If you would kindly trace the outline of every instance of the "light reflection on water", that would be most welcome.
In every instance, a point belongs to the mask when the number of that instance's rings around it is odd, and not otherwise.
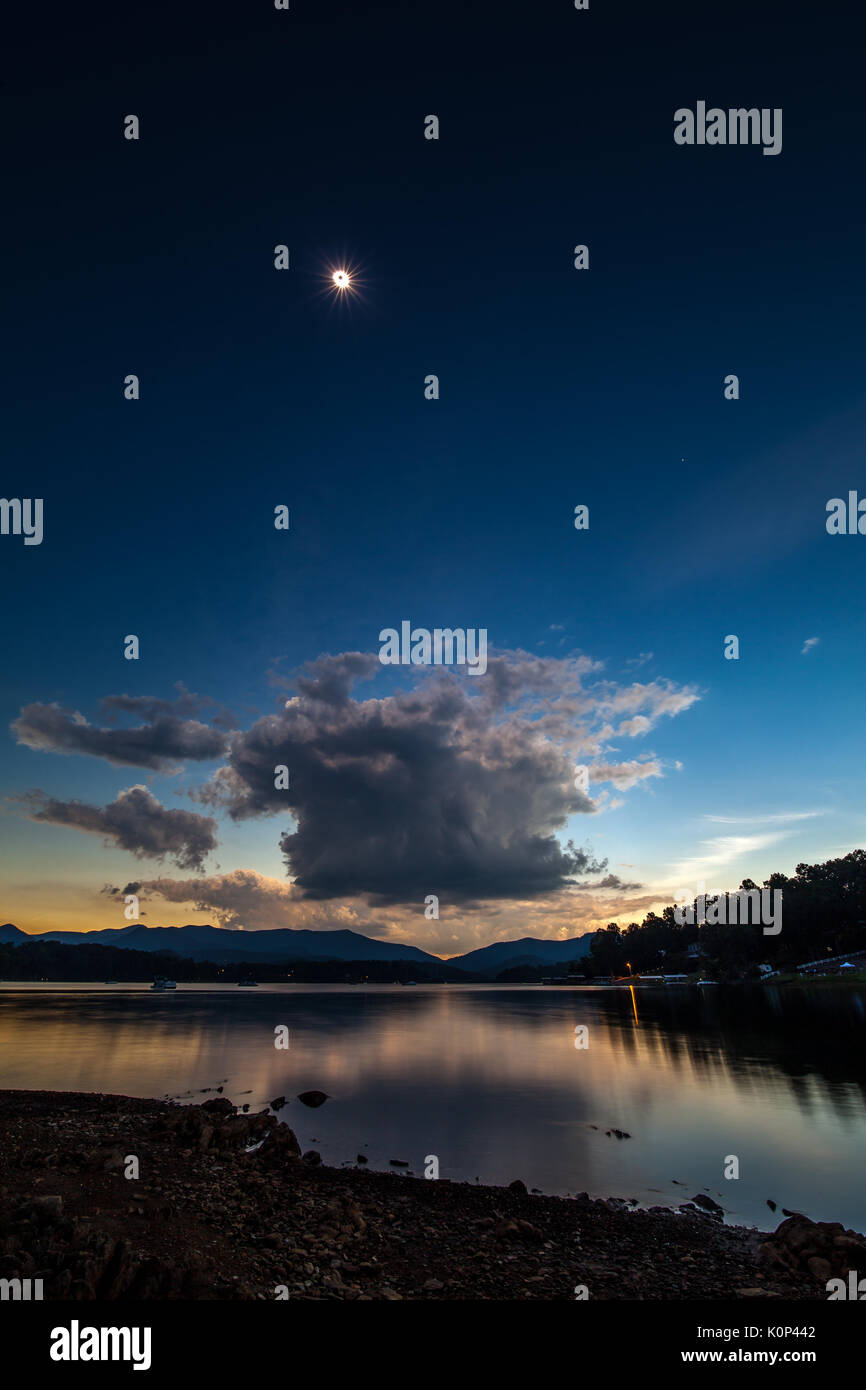
[[[481,986],[261,986],[256,990],[189,984],[168,995],[152,994],[146,986],[0,986],[0,1087],[94,1091],[203,1100],[202,1090],[223,1084],[225,1095],[256,1110],[283,1093],[291,1102],[280,1114],[295,1130],[304,1149],[315,1145],[326,1162],[338,1164],[363,1151],[372,1167],[388,1168],[392,1156],[423,1172],[426,1155],[438,1155],[441,1177],[504,1184],[517,1177],[548,1193],[588,1192],[668,1205],[707,1188],[733,1220],[771,1228],[778,1222],[765,1201],[866,1230],[862,1175],[866,1143],[865,992],[855,988],[656,989],[616,990]],[[333,1099],[313,1112],[294,1099],[308,1088],[326,1091]],[[290,1050],[275,1050],[274,1029],[282,1024],[290,1028]],[[739,1181],[722,1177],[728,1155],[739,1158]],[[589,1048],[576,1049],[574,1028],[588,1026]],[[604,1132],[616,1127],[632,1136],[620,1141]]]

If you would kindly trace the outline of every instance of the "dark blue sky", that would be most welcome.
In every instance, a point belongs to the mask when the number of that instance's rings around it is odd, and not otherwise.
[[[865,486],[862,52],[850,5],[732,4],[702,13],[692,4],[461,4],[271,4],[248,3],[40,10],[20,37],[4,98],[4,496],[45,498],[44,544],[0,537],[6,606],[5,727],[25,705],[56,703],[100,725],[99,700],[120,693],[171,699],[177,681],[230,707],[238,730],[276,708],[269,670],[289,675],[321,654],[377,651],[379,629],[400,625],[486,627],[492,650],[604,662],[601,681],[654,683],[647,734],[621,733],[600,702],[596,767],[651,759],[653,777],[612,777],[598,817],[532,811],[494,832],[501,851],[522,831],[588,841],[622,879],[641,883],[636,910],[709,871],[720,887],[862,844],[863,538],[826,535],[826,500]],[[96,895],[102,882],[172,873],[156,855],[143,867],[129,847],[28,818],[10,801],[3,822],[12,851],[7,917],[33,929],[53,924],[74,878],[70,921],[108,911]],[[164,806],[183,807],[223,760],[195,762],[173,777],[9,738],[3,751],[4,789],[106,806],[125,788],[145,782]],[[675,145],[674,110],[697,104],[783,108],[783,152]],[[218,851],[201,868],[286,875],[278,841],[289,820],[219,814]],[[356,265],[362,293],[339,305],[321,291],[329,266]],[[660,689],[695,692],[674,718],[660,709]],[[365,884],[343,863],[341,901],[364,900]],[[56,884],[38,903],[16,864]],[[491,937],[474,906],[460,946]],[[122,660],[124,634],[141,635],[142,660]],[[126,373],[141,376],[141,401],[122,399]],[[141,116],[141,141],[123,140],[125,114]],[[275,244],[289,244],[292,270],[273,270]],[[291,507],[291,531],[273,530],[275,504]],[[740,662],[722,660],[726,634],[740,635]],[[413,933],[375,910],[366,927]],[[590,531],[573,530],[575,504],[590,505]],[[575,244],[590,246],[590,271],[573,270]],[[386,671],[358,699],[395,690]],[[441,400],[423,399],[427,374],[440,376]],[[739,375],[741,399],[723,399],[726,374]],[[422,138],[427,114],[440,116],[440,140]],[[630,907],[591,899],[605,919]],[[479,870],[478,901],[496,896]]]

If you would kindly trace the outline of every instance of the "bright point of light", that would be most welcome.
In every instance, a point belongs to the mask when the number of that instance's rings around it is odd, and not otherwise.
[[[332,277],[335,287],[340,290],[345,290],[349,288],[351,283],[349,274],[344,270],[338,270],[334,272]]]

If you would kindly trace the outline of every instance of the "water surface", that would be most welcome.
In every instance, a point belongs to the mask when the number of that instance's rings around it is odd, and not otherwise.
[[[304,1150],[313,1147],[336,1166],[363,1152],[373,1168],[387,1169],[391,1158],[406,1160],[419,1175],[429,1154],[438,1157],[440,1177],[502,1184],[517,1178],[548,1193],[636,1198],[642,1205],[678,1203],[706,1188],[725,1207],[728,1220],[769,1228],[778,1223],[765,1200],[866,1231],[863,1172],[866,1155],[866,991],[855,987],[610,989],[507,986],[180,986],[174,994],[151,994],[147,985],[5,985],[0,985],[0,1087],[94,1091],[201,1101],[218,1084],[233,1101],[259,1109],[281,1094],[291,1102],[279,1115],[293,1127]],[[294,1098],[313,1088],[332,1097],[322,1108],[310,1111]],[[275,1028],[289,1027],[290,1049],[275,1050]],[[739,1159],[739,1180],[723,1178],[727,1156]],[[574,1047],[578,1026],[588,1028],[588,1048]],[[616,1127],[632,1136],[621,1141],[605,1132]]]

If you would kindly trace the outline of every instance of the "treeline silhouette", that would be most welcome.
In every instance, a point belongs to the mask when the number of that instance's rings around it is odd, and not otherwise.
[[[677,924],[672,904],[659,915],[650,912],[641,923],[632,923],[623,929],[614,923],[595,934],[587,964],[588,971],[597,975],[633,973],[679,973],[697,968],[687,949],[694,942],[700,947],[700,966],[717,978],[751,978],[758,975],[757,965],[765,963],[785,972],[802,964],[866,948],[866,851],[858,849],[841,858],[814,865],[798,864],[794,876],[774,872],[761,886],[782,893],[781,930],[778,935],[765,935],[760,921],[734,924]],[[747,892],[760,886],[746,878],[739,887]],[[727,895],[707,895],[707,905]]]
[[[413,980],[422,983],[444,980],[467,980],[467,974],[445,964],[435,966],[422,962],[392,961],[308,961],[269,963],[258,960],[238,962],[224,966],[182,957],[172,952],[151,952],[83,942],[79,945],[45,941],[26,942],[19,945],[0,943],[0,980],[10,982],[136,982],[149,981],[156,975],[168,976],[178,982],[229,983],[251,978],[261,982],[334,983],[389,983]]]

